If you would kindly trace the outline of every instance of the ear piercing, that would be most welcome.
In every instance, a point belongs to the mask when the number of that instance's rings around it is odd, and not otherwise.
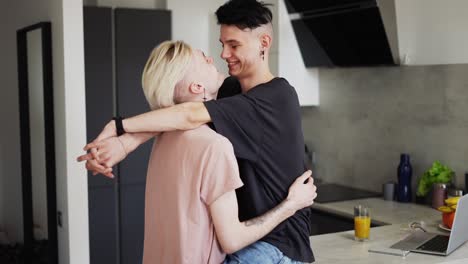
[[[265,51],[263,50],[261,50],[260,54],[263,61],[264,59],[264,57]]]
[[[206,90],[203,86],[203,99],[205,102],[207,100],[206,95]],[[199,84],[196,85],[200,88],[202,87],[200,84]]]

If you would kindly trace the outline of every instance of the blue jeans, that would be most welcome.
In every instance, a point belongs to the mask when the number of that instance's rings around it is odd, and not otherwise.
[[[279,249],[272,245],[268,243],[262,241],[258,241],[230,255],[227,255],[225,260],[222,264],[241,264],[239,263],[258,264],[301,264],[304,262],[300,262],[292,260],[283,254]]]

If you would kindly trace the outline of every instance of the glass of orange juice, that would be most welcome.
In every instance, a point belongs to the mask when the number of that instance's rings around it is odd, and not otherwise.
[[[359,205],[354,207],[354,222],[355,240],[358,241],[365,241],[369,240],[370,232],[370,222],[371,224],[370,212],[369,208],[361,205]]]

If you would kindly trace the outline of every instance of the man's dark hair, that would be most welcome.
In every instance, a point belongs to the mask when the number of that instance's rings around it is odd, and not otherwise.
[[[218,24],[229,25],[234,25],[243,30],[244,28],[254,29],[261,26],[272,22],[272,13],[268,7],[272,4],[266,4],[263,2],[255,0],[230,0],[220,7],[218,9],[215,13],[217,17]]]

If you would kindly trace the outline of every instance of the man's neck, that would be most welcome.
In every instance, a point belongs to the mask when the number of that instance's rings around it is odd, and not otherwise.
[[[261,72],[249,77],[244,78],[240,78],[238,79],[241,86],[242,92],[243,93],[244,93],[257,86],[257,85],[271,81],[274,77],[274,75],[268,70],[264,70],[266,71]]]

